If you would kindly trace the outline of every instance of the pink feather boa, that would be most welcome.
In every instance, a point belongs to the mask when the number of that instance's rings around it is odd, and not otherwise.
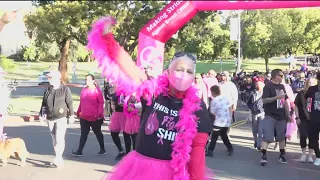
[[[120,68],[115,59],[118,55],[114,52],[119,52],[114,48],[119,48],[112,34],[110,33],[103,35],[104,30],[113,20],[110,16],[99,20],[94,24],[92,29],[88,36],[88,49],[93,52],[93,57],[97,60],[98,64],[107,80],[111,80],[117,86],[116,90],[118,94],[123,93],[130,96],[135,91],[137,99],[143,98],[147,101],[147,105],[151,105],[154,97],[160,95],[168,95],[169,82],[166,75],[162,75],[155,79],[148,80],[140,84],[135,84]],[[182,108],[179,112],[179,121],[176,126],[178,133],[172,145],[173,147],[171,165],[175,173],[174,180],[189,180],[190,176],[187,167],[187,163],[189,162],[192,142],[197,132],[197,119],[195,112],[201,109],[200,105],[201,101],[197,95],[196,96],[197,89],[191,86],[186,92],[185,98],[183,100],[183,104]]]

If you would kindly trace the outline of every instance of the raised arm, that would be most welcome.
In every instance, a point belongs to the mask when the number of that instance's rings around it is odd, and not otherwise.
[[[114,36],[111,32],[112,27],[116,24],[115,19],[111,17],[104,17],[97,21],[93,26],[91,31],[88,36],[88,49],[92,51],[93,57],[97,60],[99,67],[101,67],[103,71],[103,75],[117,85],[116,91],[120,91],[126,94],[130,94],[136,90],[139,85],[147,79],[146,75],[135,63],[127,52],[118,44],[114,38]]]

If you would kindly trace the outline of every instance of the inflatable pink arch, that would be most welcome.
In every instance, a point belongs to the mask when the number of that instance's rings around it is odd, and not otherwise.
[[[172,1],[167,5],[152,19],[143,27],[139,33],[138,46],[138,53],[137,66],[143,66],[150,65],[148,66],[158,67],[155,69],[159,69],[159,73],[161,73],[163,68],[164,54],[164,47],[166,42],[184,25],[197,14],[198,11],[219,10],[262,9],[294,8],[309,7],[316,7],[320,6],[320,1]]]

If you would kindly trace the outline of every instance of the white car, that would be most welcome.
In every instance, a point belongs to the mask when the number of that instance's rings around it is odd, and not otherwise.
[[[49,82],[49,80],[47,76],[45,76],[51,72],[47,71],[44,71],[43,73],[39,75],[38,80],[38,85],[48,84]]]

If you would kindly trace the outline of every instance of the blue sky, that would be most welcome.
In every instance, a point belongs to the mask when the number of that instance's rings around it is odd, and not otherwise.
[[[18,9],[31,10],[32,6],[32,2],[30,1],[0,1],[0,10],[5,11],[16,10]]]

